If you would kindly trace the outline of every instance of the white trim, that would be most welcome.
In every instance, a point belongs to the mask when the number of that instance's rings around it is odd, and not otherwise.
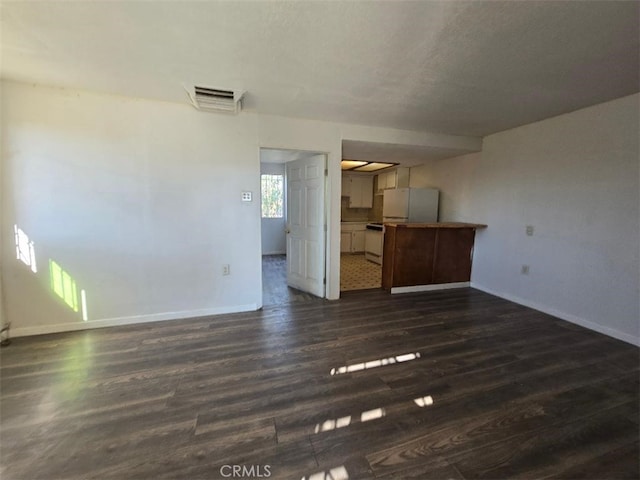
[[[391,287],[391,294],[408,293],[442,290],[459,288],[463,288],[471,286],[470,282],[454,282],[450,283],[436,284],[421,285],[401,287]]]
[[[580,326],[631,344],[636,346],[640,346],[640,338],[624,332],[601,325],[574,315],[559,311],[536,302],[501,292],[498,292],[473,282],[472,281],[471,287],[476,289],[539,311]]]
[[[11,336],[16,337],[36,335],[90,329],[152,322],[193,318],[215,315],[253,311],[260,309],[256,304],[246,304],[227,307],[223,307],[195,310],[175,312],[170,312],[126,317],[122,317],[70,323],[24,327],[11,329]]]

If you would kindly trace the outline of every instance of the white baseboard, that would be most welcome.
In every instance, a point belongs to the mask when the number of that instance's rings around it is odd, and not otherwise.
[[[454,283],[434,284],[422,285],[402,287],[391,287],[391,294],[420,292],[442,290],[448,289],[463,288],[471,286],[470,282],[452,282]]]
[[[471,281],[471,287],[484,292],[539,311],[569,322],[637,346],[640,346],[640,337],[636,337],[630,334],[595,323],[568,313],[562,312],[530,300],[525,299],[488,288]]]
[[[255,304],[246,304],[226,307],[174,312],[169,312],[145,315],[104,319],[70,323],[12,328],[10,332],[11,337],[18,337],[90,329],[161,321],[194,318],[207,316],[259,310],[259,307]]]

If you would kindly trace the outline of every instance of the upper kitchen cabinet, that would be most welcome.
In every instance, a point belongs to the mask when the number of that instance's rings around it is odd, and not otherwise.
[[[373,176],[353,175],[343,175],[342,180],[342,196],[346,196],[349,197],[349,208],[372,208],[373,204]]]
[[[377,192],[380,193],[385,189],[404,188],[409,187],[409,168],[403,167],[399,167],[394,170],[378,174]]]

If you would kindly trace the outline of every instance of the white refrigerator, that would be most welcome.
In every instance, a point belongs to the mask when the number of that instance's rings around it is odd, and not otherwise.
[[[437,189],[425,188],[398,188],[384,190],[383,195],[383,218],[384,222],[401,223],[405,222],[426,223],[433,223],[438,221],[438,214],[439,192]]]

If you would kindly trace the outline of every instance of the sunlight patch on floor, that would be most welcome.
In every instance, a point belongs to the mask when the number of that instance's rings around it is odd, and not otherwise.
[[[338,369],[332,368],[330,372],[331,375],[335,375],[354,372],[398,363],[414,360],[420,358],[421,354],[418,352],[414,353],[411,353],[364,362],[339,367]]]

